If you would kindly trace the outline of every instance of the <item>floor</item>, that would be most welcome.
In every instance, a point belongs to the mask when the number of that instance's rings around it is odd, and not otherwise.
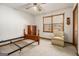
[[[37,43],[35,43],[27,47],[25,47],[24,49],[22,49],[22,51],[20,52],[20,51],[15,52],[15,53],[11,54],[10,56],[76,56],[76,50],[75,47],[69,44],[66,44],[66,46],[65,47],[59,47],[59,46],[51,45],[51,41],[49,40],[42,39],[40,40],[40,45],[37,45]],[[4,49],[3,48],[0,48],[0,51],[3,52],[5,51],[9,52],[11,50],[11,47],[12,49],[15,49],[16,47],[12,45],[8,46],[6,48],[4,47]],[[10,48],[10,49],[9,48]],[[2,51],[3,50],[3,51]]]

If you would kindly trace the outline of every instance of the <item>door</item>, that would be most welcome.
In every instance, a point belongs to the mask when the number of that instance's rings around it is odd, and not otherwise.
[[[78,41],[78,3],[74,9],[73,14],[73,43],[77,49]]]

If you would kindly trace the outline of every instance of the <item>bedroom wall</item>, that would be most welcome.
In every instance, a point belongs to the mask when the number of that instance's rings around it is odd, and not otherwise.
[[[4,40],[18,37],[23,36],[23,30],[25,26],[25,25],[30,24],[34,24],[33,16],[27,13],[20,11],[17,10],[3,5],[0,5],[0,40]]]
[[[68,42],[72,43],[73,32],[72,34],[73,30],[73,21],[72,12],[72,8],[66,8],[68,9],[63,9],[54,11],[46,14],[42,14],[35,17],[37,26],[39,27],[40,32],[40,36],[43,37],[48,38],[52,38],[53,34],[54,33],[51,33],[43,32],[43,16],[47,16],[59,14],[64,13],[64,29],[65,37],[65,41]],[[69,17],[70,17],[71,23],[69,26],[66,24],[66,18]]]

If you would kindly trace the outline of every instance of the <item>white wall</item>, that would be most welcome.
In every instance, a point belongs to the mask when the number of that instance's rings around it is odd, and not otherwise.
[[[72,42],[72,38],[73,32],[72,34],[73,30],[72,31],[73,27],[72,22],[73,24],[72,17],[72,8],[64,9],[55,11],[47,14],[43,14],[41,15],[35,16],[35,20],[34,21],[34,16],[31,15],[27,13],[20,11],[16,10],[6,6],[0,5],[0,40],[3,40],[13,38],[18,37],[23,35],[23,30],[25,26],[26,23],[26,25],[29,24],[34,24],[34,23],[36,19],[36,23],[40,31],[40,36],[43,37],[52,38],[53,34],[54,33],[49,33],[43,32],[43,18],[41,17],[46,16],[58,14],[64,13],[65,18],[64,21],[64,27],[65,31],[64,29],[65,35],[65,41],[73,43]],[[69,17],[70,17],[71,23],[68,27],[66,23],[66,18]]]
[[[73,31],[73,21],[72,17],[73,19],[72,14],[72,8],[66,8],[68,9],[63,9],[59,10],[46,14],[39,15],[35,17],[37,26],[38,26],[40,31],[40,35],[41,37],[52,38],[53,34],[54,33],[49,33],[43,32],[43,16],[47,16],[59,14],[64,13],[64,29],[65,37],[65,41],[68,42],[72,43]],[[69,26],[66,24],[66,18],[69,17],[70,17],[71,23]]]
[[[33,16],[24,12],[20,11],[17,10],[6,6],[0,5],[0,40],[4,40],[18,37],[23,36],[23,30],[25,26],[25,25],[30,24],[34,24],[34,21]]]

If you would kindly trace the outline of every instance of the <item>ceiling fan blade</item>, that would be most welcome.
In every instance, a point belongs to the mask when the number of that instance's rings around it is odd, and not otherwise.
[[[28,9],[33,8],[31,7],[36,7],[38,11],[42,11],[42,9],[41,4],[45,4],[46,3],[29,3],[28,6],[27,4],[25,8]]]
[[[37,7],[38,11],[42,11],[42,8],[39,4]]]
[[[34,6],[34,5],[30,3],[30,4],[25,7],[27,9],[28,9]]]
[[[40,3],[43,4],[47,4],[45,3]]]

